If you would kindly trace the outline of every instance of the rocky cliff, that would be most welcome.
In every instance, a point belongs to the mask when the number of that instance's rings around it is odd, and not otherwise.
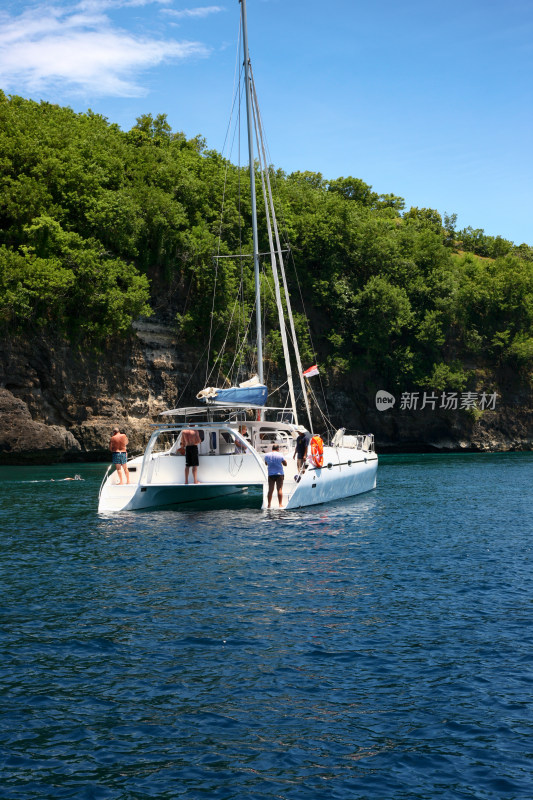
[[[130,441],[129,454],[142,451],[149,437],[152,424],[161,412],[178,404],[191,403],[198,389],[203,387],[204,375],[195,355],[178,345],[171,323],[161,320],[136,323],[133,336],[126,341],[117,342],[104,353],[73,347],[61,339],[14,337],[3,342],[0,353],[0,463],[18,464],[105,460],[109,458],[108,445],[112,427],[116,424],[125,429]],[[438,401],[423,408],[422,391],[415,408],[402,408],[401,398],[396,396],[394,405],[379,411],[375,399],[377,387],[369,388],[353,377],[331,382],[325,388],[327,411],[334,424],[344,424],[348,430],[374,431],[377,452],[485,451],[533,449],[533,415],[530,389],[516,387],[511,376],[504,380],[493,409],[440,409]],[[318,431],[324,427],[323,419],[317,418]]]
[[[126,341],[115,342],[104,354],[73,347],[63,340],[13,338],[3,343],[0,362],[0,463],[48,463],[54,461],[83,461],[107,459],[111,428],[116,424],[127,431],[130,442],[130,454],[142,450],[150,434],[151,424],[163,410],[174,406],[183,387],[194,368],[194,363],[178,349],[171,326],[159,323],[136,323],[134,334]]]

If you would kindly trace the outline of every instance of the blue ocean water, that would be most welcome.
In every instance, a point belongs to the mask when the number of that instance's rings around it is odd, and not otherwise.
[[[139,512],[100,518],[95,511],[104,465],[0,468],[1,593],[2,635],[0,732],[2,800],[81,798],[100,800],[159,798],[284,799],[338,798],[430,800],[434,798],[533,798],[532,633],[533,454],[390,456],[381,459],[376,491],[326,507],[293,511],[220,510]],[[77,472],[84,481],[60,481]]]

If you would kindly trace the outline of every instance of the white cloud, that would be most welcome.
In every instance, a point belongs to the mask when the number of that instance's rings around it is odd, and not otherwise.
[[[105,9],[136,5],[146,5],[153,0],[83,0],[79,4],[67,7],[42,5],[29,8],[17,16],[0,15],[0,85],[5,91],[19,93],[43,91],[60,87],[64,90],[114,96],[139,96],[147,92],[135,79],[138,73],[166,61],[208,55],[207,47],[198,42],[158,39],[117,28],[105,13]],[[159,4],[167,0],[154,0]]]
[[[172,0],[79,0],[77,7],[81,9],[100,10],[129,7],[141,7],[155,4],[166,5],[172,2]]]
[[[176,18],[204,18],[211,14],[220,12],[224,10],[224,7],[218,6],[208,6],[204,7],[200,7],[180,10],[170,9],[165,9],[163,13],[170,15]]]

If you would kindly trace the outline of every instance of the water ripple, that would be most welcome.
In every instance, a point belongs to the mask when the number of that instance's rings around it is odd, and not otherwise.
[[[3,699],[0,723],[2,800],[190,798],[278,798],[289,800],[336,798],[528,800],[531,796],[532,574],[531,556],[532,454],[397,457],[383,458],[376,492],[328,507],[270,514],[249,510],[138,513],[105,518],[95,514],[101,465],[76,466],[84,481],[61,482],[67,467],[0,469],[3,544],[0,562],[4,648],[0,671]]]

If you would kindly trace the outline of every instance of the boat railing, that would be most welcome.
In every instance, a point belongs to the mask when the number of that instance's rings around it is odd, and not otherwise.
[[[145,450],[139,476],[139,484],[147,483],[148,469],[151,462],[153,450],[161,432],[160,430],[156,430],[152,435]],[[165,434],[169,431],[165,430]]]
[[[280,451],[286,453],[290,452],[293,448],[294,442],[291,436],[283,431],[273,431],[269,432],[263,432],[256,436],[256,440],[254,445],[256,450],[261,453],[266,453],[272,450],[273,445],[277,445]]]
[[[356,449],[368,452],[374,451],[374,434],[368,434],[359,433],[353,434],[346,434],[343,427],[336,432],[331,441],[331,446],[336,447],[341,447],[351,449]]]
[[[372,434],[367,434],[366,437],[366,441],[367,447],[362,449],[366,449],[372,453],[375,449],[375,444],[374,435]]]
[[[169,435],[175,437],[175,444],[184,426],[179,424],[174,426],[164,426],[153,432],[144,454],[139,476],[139,484],[145,485],[152,482],[152,465],[154,461],[171,454],[172,447],[168,447]],[[219,433],[218,454],[228,456],[238,456],[247,452],[251,454],[260,467],[261,473],[266,474],[266,468],[264,462],[249,441],[238,431],[229,427],[228,423],[206,423],[206,429],[211,432],[213,428]],[[165,441],[165,449],[159,450],[157,446],[160,435]],[[222,435],[227,434],[229,439],[224,439],[221,447]],[[198,427],[199,432],[204,428]]]
[[[105,484],[108,478],[110,472],[113,466],[112,462],[111,464],[109,464],[106,471],[100,486],[99,493],[99,497],[100,499]]]
[[[228,418],[229,423],[234,422],[242,424],[247,422],[248,420],[247,416],[246,411],[241,410],[231,413]]]
[[[282,410],[284,411],[278,411],[276,417],[276,421],[280,423],[287,424],[294,424],[294,413],[291,411]]]

